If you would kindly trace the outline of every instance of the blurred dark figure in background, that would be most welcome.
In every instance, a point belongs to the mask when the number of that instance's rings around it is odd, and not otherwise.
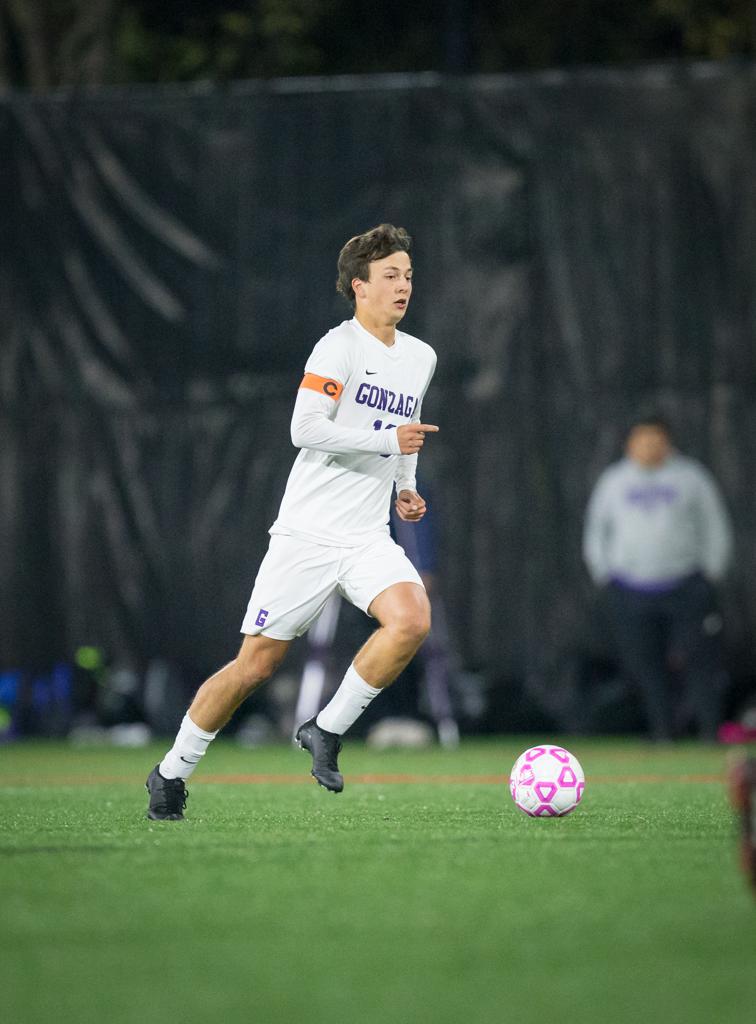
[[[702,464],[675,451],[669,426],[660,416],[637,420],[628,433],[625,457],[607,468],[600,477],[591,496],[586,515],[583,545],[584,557],[594,582],[604,588],[620,669],[640,691],[651,736],[656,740],[667,740],[678,734],[678,711],[672,699],[670,669],[681,673],[689,713],[702,739],[715,740],[723,695],[722,622],[713,585],[723,577],[731,559],[732,535],[731,523],[717,484]]]
[[[422,667],[422,687],[424,700],[437,731],[439,742],[445,747],[455,747],[459,742],[459,730],[453,709],[451,685],[453,654],[444,599],[438,583],[438,539],[435,515],[429,510],[419,523],[407,524],[393,510],[391,517],[391,532],[421,576],[433,610],[432,626],[424,644],[417,655]],[[429,506],[433,506],[432,500],[428,497]]]

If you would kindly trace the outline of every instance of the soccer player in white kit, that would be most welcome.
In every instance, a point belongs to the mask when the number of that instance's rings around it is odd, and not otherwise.
[[[339,793],[344,787],[337,761],[341,737],[377,695],[395,680],[416,652],[430,629],[430,606],[422,581],[403,551],[390,537],[388,524],[392,490],[396,489],[395,510],[402,520],[418,522],[427,506],[415,487],[416,460],[426,435],[439,427],[421,423],[420,409],[437,361],[429,345],[396,329],[406,312],[412,291],[411,240],[404,229],[382,224],[347,241],[338,258],[338,290],[353,304],[356,315],[328,332],[316,345],[306,364],[291,422],[292,444],[301,449],[292,468],[266,556],[260,567],[242,626],[244,638],[236,658],[201,685],[181,725],[173,746],[147,779],[150,819],[182,819],[187,797],[185,783],[218,731],[227,723],[238,706],[279,667],[293,639],[307,632],[334,590],[378,621],[378,627],[354,658],[333,698],[315,718],[299,726],[296,736],[300,746],[312,754],[312,775],[327,789]]]

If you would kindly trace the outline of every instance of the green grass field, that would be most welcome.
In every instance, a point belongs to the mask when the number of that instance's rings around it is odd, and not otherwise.
[[[563,740],[582,761],[587,780],[584,801],[573,815],[560,820],[529,819],[513,806],[504,781],[516,756],[538,737],[466,742],[458,751],[376,752],[348,742],[340,759],[347,783],[343,795],[328,794],[309,780],[307,755],[285,746],[246,750],[217,740],[191,783],[185,822],[147,822],[143,781],[164,750],[78,749],[37,742],[0,750],[0,851],[4,858],[0,1016],[7,1024],[129,1024],[222,1022],[355,1024],[497,1024],[501,1022],[751,1024],[756,1020],[756,903],[737,865],[736,830],[724,787],[725,751],[692,745],[653,747],[634,741]]]

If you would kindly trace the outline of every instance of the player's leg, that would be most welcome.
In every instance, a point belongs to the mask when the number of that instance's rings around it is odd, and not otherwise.
[[[189,778],[212,740],[242,702],[278,668],[292,640],[306,631],[336,587],[336,568],[338,550],[311,545],[290,537],[274,536],[258,573],[241,629],[245,637],[237,657],[205,682],[198,691],[182,723],[172,749],[146,780],[150,798],[149,817],[180,820],[186,798],[185,780]]]
[[[228,722],[239,705],[279,667],[291,643],[259,634],[245,636],[237,657],[204,682],[197,692],[182,722],[172,747],[150,775],[146,785],[151,797],[147,816],[155,820],[178,820],[182,818],[187,796],[185,782],[191,775],[219,730]]]
[[[360,677],[380,691],[390,685],[407,665],[429,633],[431,624],[431,607],[424,587],[413,582],[400,582],[386,589],[371,602],[367,612],[378,621],[379,627],[366,642],[355,657],[353,665]]]
[[[332,699],[317,717],[303,724],[297,731],[297,741],[313,755],[312,774],[322,786],[334,792],[343,790],[343,778],[338,768],[337,756],[341,748],[340,738],[351,726],[381,691],[391,684],[407,665],[430,629],[430,607],[424,588],[414,583],[401,582],[391,586],[371,603],[369,612],[380,624],[355,657]]]
[[[431,619],[430,605],[419,575],[398,546],[387,538],[369,548],[354,554],[340,581],[340,587],[346,598],[378,621],[379,627],[358,652],[331,700],[316,718],[305,723],[297,730],[297,739],[313,756],[313,776],[326,788],[339,793],[343,787],[343,779],[337,765],[341,737],[381,691],[393,682],[409,662],[429,632]]]
[[[207,749],[209,743],[247,697],[274,673],[282,661],[291,643],[260,634],[245,636],[236,658],[205,681],[198,690],[185,716],[173,746],[159,766],[163,778],[188,778]]]
[[[292,641],[277,639],[261,634],[245,636],[237,657],[203,683],[197,692],[188,711],[189,717],[200,729],[215,733],[227,723],[241,703],[276,671],[285,657]]]
[[[319,727],[340,735],[346,732],[376,696],[393,682],[408,664],[429,632],[431,616],[430,605],[424,588],[414,583],[400,582],[391,586],[371,602],[368,613],[379,622],[379,627],[369,638],[356,655],[336,693],[326,707],[316,716]]]

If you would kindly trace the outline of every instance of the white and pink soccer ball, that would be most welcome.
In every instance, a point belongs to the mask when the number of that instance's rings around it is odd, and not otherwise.
[[[532,747],[522,753],[514,764],[510,776],[510,792],[517,807],[531,817],[550,817],[563,816],[571,813],[582,799],[585,784],[583,770],[577,758],[564,748],[548,744]]]

